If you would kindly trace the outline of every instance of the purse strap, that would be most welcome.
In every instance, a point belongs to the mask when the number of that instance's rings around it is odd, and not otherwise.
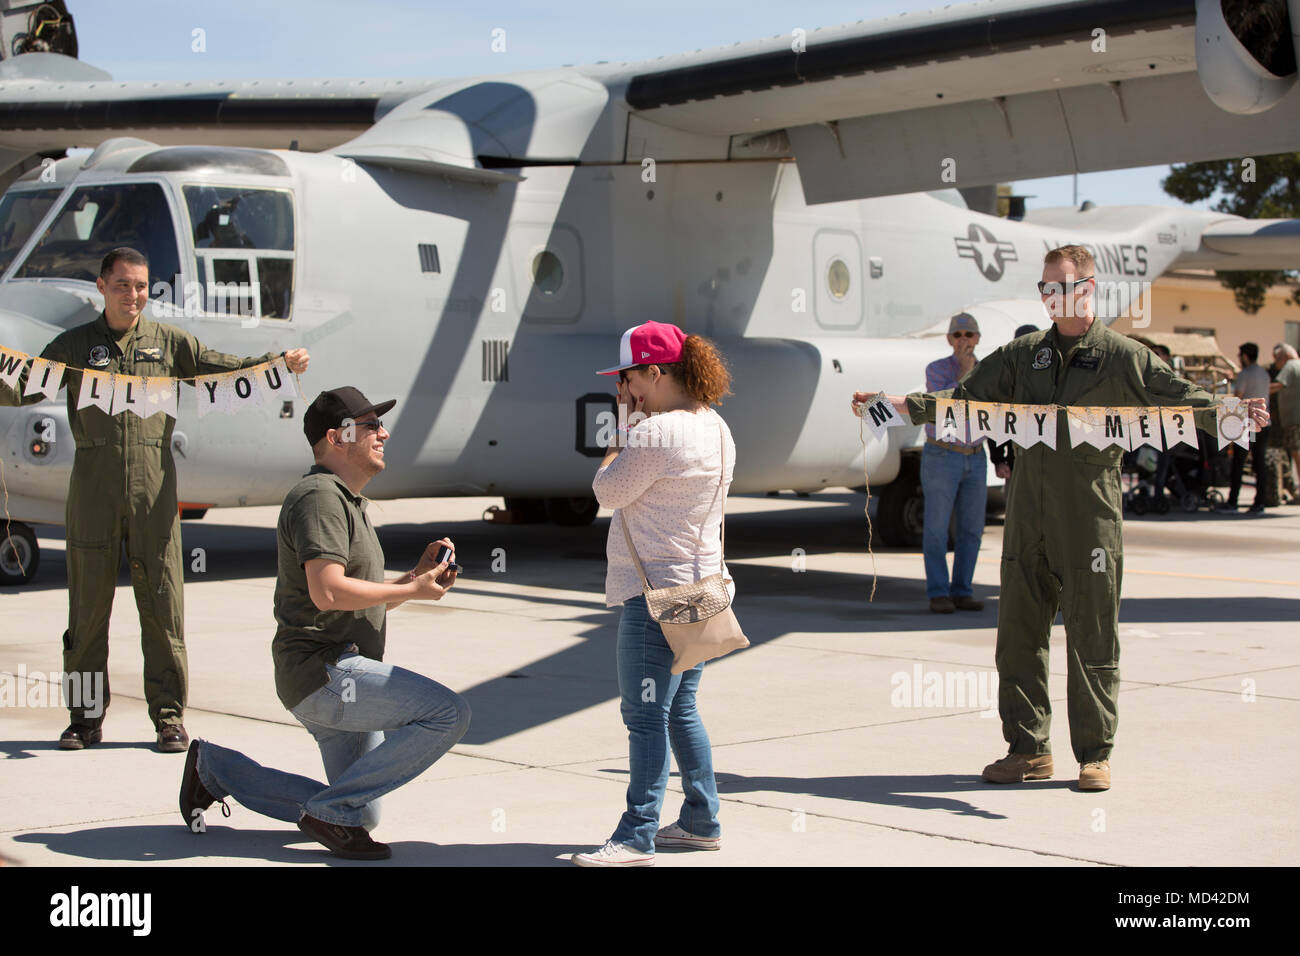
[[[643,583],[643,589],[652,589],[632,540],[628,526],[620,508],[617,513],[622,531],[635,567]],[[719,482],[714,497],[710,503],[710,512],[712,507],[712,503],[717,500],[725,480],[725,437],[720,423],[718,431],[720,443],[721,467]],[[720,563],[725,563],[725,496],[722,496],[722,511],[720,533]],[[700,545],[702,548],[702,525],[700,535]]]

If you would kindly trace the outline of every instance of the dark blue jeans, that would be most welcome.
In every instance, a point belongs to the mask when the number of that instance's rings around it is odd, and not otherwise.
[[[641,852],[652,853],[669,774],[669,748],[676,759],[685,797],[678,824],[692,835],[710,838],[720,836],[719,805],[711,755],[711,745],[696,706],[696,693],[704,665],[676,675],[670,673],[673,655],[660,626],[650,618],[644,597],[639,595],[624,602],[618,630],[617,661],[622,716],[629,733],[629,781],[626,810],[611,838]]]
[[[987,502],[987,459],[983,450],[967,455],[927,443],[922,450],[921,477],[924,500],[923,552],[928,598],[971,596],[973,573],[982,538]],[[954,559],[950,584],[946,555],[949,527],[954,511],[956,515]]]

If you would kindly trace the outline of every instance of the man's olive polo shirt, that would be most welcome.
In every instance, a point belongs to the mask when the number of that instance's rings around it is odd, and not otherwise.
[[[316,465],[290,490],[283,503],[277,528],[278,572],[274,598],[274,613],[278,628],[272,645],[277,695],[289,710],[329,682],[325,664],[332,663],[353,643],[363,656],[382,661],[385,644],[386,607],[383,603],[358,611],[320,611],[311,600],[304,566],[307,561],[321,557],[342,564],[348,577],[380,583],[384,581],[384,558],[377,536],[365,512],[365,499],[353,493],[342,480],[322,466]]]

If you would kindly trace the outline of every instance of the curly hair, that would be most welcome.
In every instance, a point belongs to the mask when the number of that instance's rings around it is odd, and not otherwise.
[[[684,342],[681,362],[658,366],[680,382],[683,388],[692,399],[708,405],[721,405],[723,397],[730,394],[731,377],[719,351],[712,341],[697,335],[688,335]]]

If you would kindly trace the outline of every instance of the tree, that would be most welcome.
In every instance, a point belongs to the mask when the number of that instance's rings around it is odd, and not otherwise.
[[[1186,203],[1208,200],[1217,193],[1223,197],[1213,208],[1217,211],[1252,218],[1300,218],[1300,153],[1284,153],[1254,158],[1253,175],[1245,176],[1245,161],[1235,159],[1174,165],[1161,185],[1168,194]],[[1224,287],[1232,289],[1237,306],[1245,312],[1253,314],[1263,307],[1267,290],[1273,285],[1296,278],[1296,271],[1269,270],[1265,271],[1216,271],[1216,275]],[[1292,292],[1292,300],[1300,305],[1300,286]]]

